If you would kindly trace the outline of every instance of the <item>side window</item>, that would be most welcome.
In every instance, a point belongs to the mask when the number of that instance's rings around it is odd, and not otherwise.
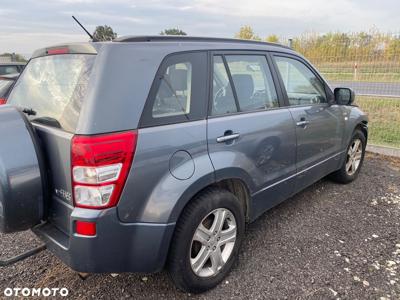
[[[4,65],[2,66],[0,66],[0,75],[5,75],[19,73],[19,72],[16,66]]]
[[[277,95],[269,68],[267,62],[266,57],[261,55],[227,55],[226,58],[229,69],[231,74],[237,97],[240,111],[250,111],[273,108],[279,106]]]
[[[161,81],[152,110],[152,118],[158,118],[190,114],[191,102],[192,71],[192,65],[189,61],[185,61],[175,64],[169,65],[162,77]]]
[[[142,116],[140,125],[144,127],[178,123],[197,120],[205,118],[207,103],[207,56],[206,52],[194,52],[192,53],[184,53],[171,55],[164,59],[158,71],[145,106]]]
[[[298,105],[308,105],[312,104],[327,103],[324,85],[322,83],[306,65],[295,59],[284,57],[275,56],[274,58],[278,67],[279,72],[283,81],[289,99],[289,103],[291,106]]]
[[[212,115],[220,115],[232,113],[237,112],[237,108],[231,85],[229,79],[222,57],[223,56],[215,56],[213,66],[213,100],[211,112]]]

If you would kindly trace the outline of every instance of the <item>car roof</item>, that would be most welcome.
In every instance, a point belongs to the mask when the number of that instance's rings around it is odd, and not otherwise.
[[[187,42],[218,43],[241,44],[248,44],[249,46],[254,45],[260,45],[278,47],[289,49],[289,47],[276,43],[266,42],[254,40],[250,40],[230,38],[206,37],[188,36],[166,35],[151,35],[147,36],[124,36],[116,39],[112,42]]]
[[[63,44],[54,45],[36,50],[33,54],[31,58],[49,55],[49,51],[59,48],[68,48],[69,54],[98,54],[102,48],[111,48],[128,45],[142,47],[146,44],[153,45],[159,48],[163,48],[166,54],[183,51],[208,50],[217,50],[266,51],[274,51],[298,54],[291,48],[280,44],[267,42],[228,38],[206,37],[185,36],[157,35],[144,35],[142,36],[122,36],[112,41],[67,43]]]

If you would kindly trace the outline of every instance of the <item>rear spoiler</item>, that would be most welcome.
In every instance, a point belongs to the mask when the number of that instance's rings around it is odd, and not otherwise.
[[[62,54],[97,54],[97,51],[93,44],[89,43],[77,43],[73,44],[70,44],[60,45],[39,49],[37,50],[33,53],[32,58],[34,58],[44,56]]]

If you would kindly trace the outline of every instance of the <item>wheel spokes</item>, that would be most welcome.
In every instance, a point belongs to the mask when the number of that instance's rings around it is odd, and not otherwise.
[[[212,232],[208,229],[201,223],[198,227],[193,238],[193,240],[200,242],[202,245],[206,245],[212,234]]]
[[[224,262],[221,251],[220,247],[218,247],[213,251],[211,252],[210,256],[211,264],[211,268],[213,271],[215,273],[221,269],[225,262]]]
[[[346,170],[349,174],[352,165],[352,161],[351,157],[348,157],[348,160],[346,164]]]
[[[220,271],[231,256],[233,252],[236,241],[237,233],[237,224],[234,216],[227,208],[218,208],[209,213],[200,223],[196,229],[193,235],[190,251],[190,263],[193,271],[197,276],[204,277],[209,277],[215,275]]]
[[[236,226],[232,226],[227,229],[222,231],[220,235],[219,245],[221,246],[231,242],[235,242],[236,238]]]
[[[216,210],[214,214],[215,217],[212,225],[210,229],[211,232],[215,234],[219,233],[222,229],[226,218],[227,213],[226,210]]]
[[[210,256],[211,251],[209,250],[204,246],[202,246],[199,252],[195,258],[191,260],[192,267],[196,274],[197,274],[200,272],[204,265],[206,263]]]

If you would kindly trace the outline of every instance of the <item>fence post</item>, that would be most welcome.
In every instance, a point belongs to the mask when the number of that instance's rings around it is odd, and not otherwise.
[[[288,39],[288,44],[289,48],[293,48],[293,39],[291,38]]]
[[[356,81],[357,79],[357,70],[358,66],[356,61],[354,64],[354,73],[353,80]]]

